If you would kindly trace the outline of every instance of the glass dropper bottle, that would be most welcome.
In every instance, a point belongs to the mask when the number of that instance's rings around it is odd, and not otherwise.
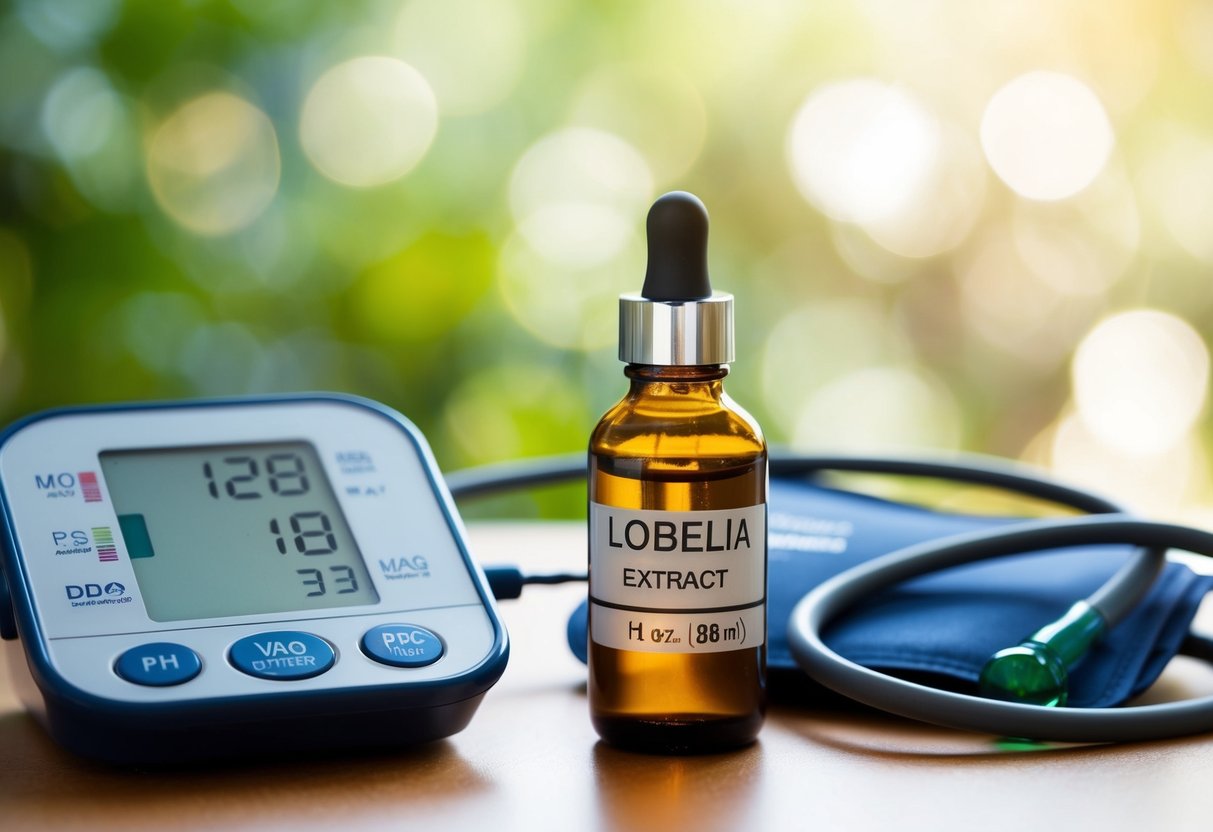
[[[733,297],[712,290],[707,268],[708,215],[702,203],[691,194],[676,191],[659,198],[648,214],[649,261],[642,292],[620,297],[620,354],[631,389],[606,413],[592,434],[589,450],[590,580],[589,696],[592,722],[602,739],[616,746],[656,752],[693,754],[743,745],[755,740],[765,713],[765,633],[767,449],[758,425],[724,393],[723,382],[733,357]]]

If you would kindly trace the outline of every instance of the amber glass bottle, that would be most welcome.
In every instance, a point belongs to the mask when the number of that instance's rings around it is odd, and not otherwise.
[[[732,296],[711,292],[706,270],[707,217],[700,202],[689,194],[675,193],[658,200],[649,215],[650,262],[642,294],[621,298],[621,356],[632,384],[627,395],[603,417],[589,441],[590,595],[589,693],[593,725],[604,740],[623,747],[674,753],[718,750],[752,742],[762,725],[765,706],[766,449],[759,427],[722,390],[732,353]]]

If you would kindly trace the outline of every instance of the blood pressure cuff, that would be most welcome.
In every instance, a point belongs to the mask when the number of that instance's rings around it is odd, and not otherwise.
[[[996,651],[1019,642],[1096,590],[1130,557],[1133,546],[1098,545],[1034,552],[967,565],[915,579],[878,595],[832,625],[823,635],[830,648],[861,665],[898,675],[919,678],[925,674],[963,690],[976,685],[983,665]],[[917,543],[1014,523],[1016,518],[950,514],[824,487],[800,480],[773,479],[769,495],[768,666],[773,671],[797,669],[786,638],[787,622],[796,603],[817,584],[859,563]],[[1213,585],[1213,576],[1198,576],[1182,564],[1168,563],[1145,599],[1083,659],[1070,675],[1070,707],[1117,706],[1148,688],[1178,651],[1203,596]],[[587,651],[587,605],[583,602],[568,621],[568,640],[572,650],[584,663]]]

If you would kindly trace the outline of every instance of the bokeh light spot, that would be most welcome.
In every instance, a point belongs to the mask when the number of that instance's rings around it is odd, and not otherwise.
[[[798,189],[809,202],[836,220],[864,223],[887,218],[903,211],[923,186],[936,161],[939,145],[939,128],[933,116],[905,92],[875,80],[857,79],[823,85],[808,97],[795,116],[788,133],[786,148],[788,162]]]
[[[103,73],[93,67],[82,67],[67,71],[58,79],[45,99],[41,118],[43,130],[62,159],[69,161],[94,154],[105,144],[119,116],[120,104],[117,96]]]
[[[461,116],[482,112],[504,100],[515,86],[521,74],[526,52],[526,28],[513,0],[412,0],[403,6],[396,25],[395,42],[398,53],[425,76],[432,88],[442,113]]]
[[[1213,263],[1213,182],[1213,141],[1195,131],[1171,126],[1162,130],[1140,172],[1142,192],[1167,233],[1186,253],[1207,263]]]
[[[179,367],[199,395],[226,395],[248,393],[257,390],[258,370],[265,354],[265,348],[246,325],[233,321],[204,324],[189,330],[181,346]]]
[[[869,221],[863,226],[872,239],[889,251],[904,257],[917,258],[932,257],[953,249],[965,240],[981,215],[985,196],[987,175],[980,151],[975,142],[959,128],[949,125],[940,127],[939,151],[927,169],[925,178],[906,201],[900,212]]]
[[[144,161],[139,145],[139,130],[129,102],[114,89],[105,73],[93,67],[77,67],[61,73],[43,101],[39,120],[42,131],[58,156],[78,193],[102,211],[117,213],[133,211],[143,198],[142,184]]]
[[[791,310],[771,326],[759,364],[764,403],[774,422],[768,429],[777,428],[784,436],[792,434],[809,399],[815,391],[849,374],[890,360],[907,346],[897,342],[896,331],[877,304],[857,299],[844,299],[807,304]]]
[[[1190,2],[1183,5],[1173,17],[1173,23],[1178,43],[1185,58],[1199,71],[1207,77],[1213,79],[1213,50],[1209,50],[1209,44],[1213,42],[1213,5],[1203,2]]]
[[[564,349],[593,350],[616,345],[618,334],[618,296],[623,292],[635,290],[643,279],[645,258],[644,245],[634,233],[625,238],[623,250],[609,260],[574,265],[550,259],[534,248],[520,231],[507,241],[499,257],[498,284],[507,308],[516,320],[529,332],[544,343]]]
[[[1035,71],[1016,78],[998,90],[987,104],[981,125],[981,140],[987,159],[997,175],[1014,191],[1027,198],[1046,201],[1063,199],[1074,195],[1092,183],[1107,163],[1114,143],[1113,130],[1103,106],[1091,88],[1074,77],[1057,72]]]
[[[904,451],[909,449],[934,448],[952,449],[958,446],[960,438],[960,418],[956,403],[948,393],[916,371],[897,367],[871,367],[843,376],[815,393],[801,413],[793,437],[793,443],[797,448],[854,451]]]
[[[653,187],[651,174],[643,158],[630,144],[609,133],[587,128],[569,128],[544,136],[525,152],[514,168],[510,184],[510,205],[519,232],[531,253],[566,268],[592,270],[615,258],[634,236],[634,230],[646,212]],[[630,282],[638,281],[642,273],[627,275]],[[551,265],[539,266],[546,271]]]
[[[1100,299],[1126,272],[1138,250],[1141,236],[1140,219],[1133,189],[1122,172],[1110,168],[1079,196],[1063,202],[1041,202],[1017,201],[1011,223],[1016,252],[1040,283],[1061,296]]]
[[[19,0],[18,13],[23,23],[41,41],[51,47],[65,51],[78,48],[94,40],[114,24],[119,14],[120,0]]]
[[[307,94],[303,107],[300,126],[300,138],[307,156],[321,173],[340,184],[355,187],[372,187],[394,181],[411,171],[427,153],[437,131],[438,121],[436,99],[425,78],[405,62],[390,57],[364,56],[334,66],[322,75]]]
[[[161,292],[140,292],[127,299],[119,310],[120,330],[127,349],[146,367],[165,376],[181,375],[185,370],[181,364],[183,348],[195,331],[204,325],[205,319],[197,301],[186,294]]]
[[[633,234],[634,220],[613,206],[588,203],[556,203],[537,209],[520,222],[518,229],[535,251],[554,263],[575,267],[591,267],[607,262],[619,252]]]
[[[590,76],[579,90],[573,104],[571,119],[577,125],[611,131],[630,143],[642,153],[658,183],[669,183],[686,173],[698,158],[706,139],[707,119],[703,100],[695,86],[673,65],[630,63],[604,66]]]
[[[1210,357],[1203,339],[1189,324],[1174,315],[1156,310],[1143,309],[1117,314],[1099,323],[1080,343],[1072,364],[1073,391],[1078,413],[1085,427],[1102,442],[1125,455],[1146,456],[1162,454],[1182,440],[1197,421],[1206,403]]]
[[[1067,413],[1033,442],[1043,446],[1048,456],[1044,461],[1050,471],[1063,480],[1118,500],[1133,510],[1145,512],[1153,516],[1179,518],[1184,509],[1190,507],[1196,492],[1208,482],[1201,482],[1207,461],[1199,443],[1192,438],[1184,438],[1168,449],[1151,456],[1127,453],[1109,445],[1091,431],[1078,413]]]
[[[1059,366],[1068,358],[1074,346],[1102,310],[1102,295],[1078,294],[1064,297],[1023,262],[1009,229],[996,227],[981,236],[956,266],[962,312],[961,319],[965,327],[1022,364],[1039,372]]]
[[[509,199],[514,220],[521,222],[537,210],[556,204],[596,204],[617,208],[631,217],[642,216],[652,192],[652,176],[643,158],[630,144],[607,132],[586,128],[568,128],[543,136],[529,148],[518,161],[511,176]]]
[[[153,132],[147,155],[148,179],[157,202],[166,213],[185,228],[203,235],[225,235],[249,225],[266,209],[278,189],[280,162],[275,130],[267,116],[259,108],[228,92],[211,92],[191,100],[167,117]]]

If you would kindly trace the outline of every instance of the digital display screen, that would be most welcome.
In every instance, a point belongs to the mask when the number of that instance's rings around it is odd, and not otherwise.
[[[175,621],[373,604],[379,600],[354,538],[314,448],[307,441],[182,448],[107,451],[100,454],[100,463],[148,614],[155,621]]]

